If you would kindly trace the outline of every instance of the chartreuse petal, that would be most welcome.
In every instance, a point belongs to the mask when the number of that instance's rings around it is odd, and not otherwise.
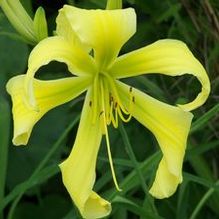
[[[94,56],[99,66],[100,70],[106,68],[117,56],[121,48],[131,36],[135,33],[136,29],[136,15],[134,9],[108,10],[87,10],[65,5],[60,11],[64,17],[64,14],[69,21],[73,30],[78,36],[83,44],[90,46],[94,51]]]
[[[83,43],[81,41],[77,35],[76,33],[71,26],[71,20],[68,19],[64,11],[62,10],[63,9],[59,10],[59,13],[56,19],[56,25],[57,23],[56,30],[57,31],[55,31],[58,36],[61,36],[65,38],[71,43],[73,44],[73,46],[76,44],[85,50],[85,51],[90,52],[91,48]]]
[[[185,74],[191,74],[195,76],[200,82],[203,88],[194,101],[184,105],[178,105],[182,108],[187,111],[193,110],[203,104],[206,100],[209,94],[210,90],[210,84],[209,79],[205,70],[198,60],[196,59],[188,48],[183,42],[176,40],[168,40],[160,40],[150,45],[119,57],[109,71],[111,75],[117,78],[124,78],[137,75],[151,73],[161,73],[167,75],[173,76],[177,76]]]
[[[30,136],[33,127],[40,118],[47,112],[51,109],[57,106],[67,102],[78,96],[80,94],[89,86],[90,82],[90,77],[75,77],[55,80],[47,81],[42,81],[34,79],[33,84],[36,100],[38,104],[38,111],[29,108],[26,102],[24,94],[24,83],[26,75],[22,75],[11,78],[7,84],[7,91],[11,96],[13,104],[14,133],[13,141],[14,145],[26,145]]]
[[[151,189],[150,188],[150,193],[157,198],[163,198],[168,197],[174,193],[178,185],[182,180],[182,166],[186,145],[187,138],[189,131],[193,115],[189,112],[187,112],[178,107],[172,106],[165,103],[159,101],[151,97],[136,89],[132,89],[132,95],[134,99],[133,105],[130,112],[133,116],[135,118],[152,132],[156,138],[159,144],[163,154],[163,157],[160,163],[157,171],[155,180]],[[120,96],[124,104],[128,108],[130,105],[130,87],[126,85],[121,82],[117,82],[117,85]]]
[[[71,25],[70,21],[66,16],[62,9],[58,11],[60,12],[59,13],[56,19],[56,25],[57,23],[56,30],[57,31],[55,31],[58,36],[62,36],[66,38],[70,41],[74,42],[79,40],[78,36],[76,34],[72,28],[71,29]]]
[[[54,36],[56,37],[51,37],[41,41],[32,51],[29,57],[28,64],[28,70],[26,75],[25,84],[25,93],[31,106],[36,107],[37,104],[34,97],[34,92],[32,84],[34,76],[37,70],[42,66],[47,64],[51,61],[55,60],[61,62],[63,62],[67,64],[70,72],[73,74],[82,76],[85,75],[94,75],[96,72],[96,67],[94,62],[91,56],[85,52],[82,48],[77,45],[70,44],[68,40],[62,37]]]
[[[91,99],[90,91],[88,91],[85,102],[83,108],[80,122],[74,145],[72,150],[69,156],[60,166],[62,174],[64,184],[68,191],[75,204],[78,208],[83,218],[90,219],[101,218],[108,215],[111,211],[111,207],[110,203],[103,199],[97,194],[92,190],[93,186],[95,182],[95,171],[97,156],[99,148],[101,142],[102,132],[100,120],[99,116],[96,117],[96,121],[93,121],[92,116],[92,112],[91,107],[89,103]]]

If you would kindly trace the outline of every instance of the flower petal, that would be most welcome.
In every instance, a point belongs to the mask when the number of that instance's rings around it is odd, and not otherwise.
[[[76,138],[73,148],[70,155],[60,166],[62,173],[63,181],[71,197],[83,216],[83,218],[90,218],[88,219],[100,218],[106,216],[110,213],[111,209],[110,203],[103,199],[97,194],[92,190],[95,180],[95,169],[97,156],[101,140],[102,135],[102,131],[100,122],[100,118],[98,116],[96,122],[92,122],[92,111],[89,105],[90,99],[90,90],[86,97]]]
[[[78,36],[83,44],[87,45],[94,49],[94,56],[101,70],[110,64],[117,56],[121,48],[128,39],[135,33],[136,29],[136,15],[134,9],[128,8],[130,9],[106,10],[86,10],[66,5],[59,11],[67,17],[71,26],[74,31]]]
[[[14,145],[26,145],[30,136],[33,127],[40,119],[43,115],[51,109],[57,106],[67,102],[71,100],[83,92],[88,86],[90,82],[90,78],[80,77],[75,77],[63,79],[48,81],[42,81],[34,79],[34,83],[33,83],[38,104],[38,109],[37,111],[30,109],[26,103],[24,92],[24,87],[25,75],[21,75],[11,78],[7,84],[7,91],[11,96],[13,104],[14,133],[13,142]]]
[[[69,41],[62,37],[54,36],[56,37],[50,37],[43,40],[33,49],[30,55],[28,62],[28,69],[25,84],[25,91],[31,106],[36,106],[34,95],[34,92],[32,84],[34,76],[36,72],[40,67],[49,63],[50,61],[55,60],[61,62],[65,62],[68,66],[70,72],[76,75],[84,76],[85,75],[94,75],[96,72],[96,67],[94,61],[91,56],[85,52],[82,48],[75,44],[74,47]]]
[[[155,136],[161,148],[163,155],[163,157],[159,165],[154,183],[150,191],[151,194],[157,198],[161,198],[168,197],[174,193],[178,185],[182,180],[182,166],[186,145],[187,138],[189,131],[193,115],[189,112],[184,111],[178,107],[172,106],[159,101],[147,95],[136,89],[132,89],[132,94],[134,98],[134,102],[132,107],[131,113],[137,120],[151,131]],[[129,107],[130,101],[130,87],[120,82],[117,82],[121,98],[127,108]]]
[[[71,43],[74,45],[76,44],[82,48],[88,53],[91,51],[91,48],[81,42],[75,31],[73,30],[71,26],[71,22],[67,17],[64,11],[61,9],[56,19],[57,26],[55,31],[58,36],[61,36],[65,38]]]
[[[153,73],[161,73],[167,75],[173,76],[177,76],[185,74],[191,74],[195,76],[200,82],[202,86],[202,90],[194,101],[184,105],[179,105],[182,109],[189,111],[194,109],[198,107],[203,104],[206,100],[209,94],[210,90],[210,84],[209,79],[205,70],[198,60],[195,58],[188,48],[183,42],[176,40],[160,40],[150,45],[119,57],[109,71],[111,75],[117,78],[123,78],[142,74]]]

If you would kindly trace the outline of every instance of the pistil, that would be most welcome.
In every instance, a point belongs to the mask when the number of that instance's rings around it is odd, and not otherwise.
[[[121,191],[118,184],[116,177],[115,171],[113,166],[113,162],[111,153],[110,144],[107,126],[111,124],[116,128],[118,127],[118,120],[120,117],[122,121],[127,122],[131,119],[132,115],[131,114],[134,102],[134,97],[132,87],[130,87],[130,93],[129,100],[130,98],[128,109],[126,109],[121,101],[116,85],[115,81],[109,74],[105,73],[100,73],[95,76],[92,89],[93,89],[93,94],[92,99],[89,104],[91,108],[92,112],[93,122],[94,124],[98,116],[100,118],[102,131],[103,135],[105,135],[108,155],[111,170],[114,183],[117,190]]]
[[[104,97],[104,90],[103,81],[101,81],[100,84],[101,98],[102,112],[103,112],[101,116],[103,124],[104,131],[106,139],[107,150],[110,166],[113,179],[115,186],[118,191],[122,191],[119,186],[117,180],[113,164],[112,156],[111,151],[109,138],[107,126],[106,119],[106,113]]]

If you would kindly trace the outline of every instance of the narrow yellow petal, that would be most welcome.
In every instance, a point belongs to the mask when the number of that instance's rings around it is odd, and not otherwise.
[[[169,171],[168,165],[165,158],[162,158],[162,160],[160,162],[157,170],[155,179],[152,186],[149,191],[151,195],[158,199],[168,198],[170,196],[176,191],[177,187],[182,181],[182,177],[176,176]],[[171,156],[175,156],[174,154]]]
[[[51,37],[41,41],[32,51],[29,58],[28,63],[28,68],[27,75],[25,83],[25,91],[31,106],[36,106],[34,95],[34,92],[32,84],[33,79],[36,72],[40,67],[47,64],[51,61],[55,60],[61,62],[63,62],[67,64],[70,72],[73,74],[82,76],[85,75],[92,75],[96,73],[96,68],[92,57],[88,54],[81,48],[77,45],[73,45],[66,39],[62,37],[54,36],[56,37]]]
[[[55,31],[58,36],[61,36],[65,38],[70,42],[68,43],[72,43],[74,47],[75,44],[79,46],[89,53],[91,50],[91,48],[83,43],[81,41],[77,35],[77,34],[73,29],[71,26],[71,20],[68,19],[64,11],[62,10],[63,9],[59,10],[59,13],[56,19],[56,25],[57,23],[56,31]]]
[[[77,45],[73,45],[69,43],[70,42],[63,37],[59,36],[53,36],[55,37],[50,37],[43,40],[34,48],[30,54],[28,62],[28,69],[29,67],[28,73],[32,72],[33,71],[34,73],[42,66],[47,64],[52,61],[57,61],[66,63],[68,66],[69,70],[72,74],[80,76],[83,75],[95,74],[96,72],[96,68],[93,60],[91,56],[88,54],[81,48]]]
[[[88,91],[84,105],[78,130],[75,142],[72,150],[70,155],[60,166],[62,172],[63,182],[75,204],[78,208],[84,218],[90,219],[101,218],[108,215],[111,211],[111,207],[110,203],[103,199],[92,190],[95,182],[95,171],[97,156],[101,140],[102,135],[102,131],[100,121],[100,119],[97,115],[97,120],[93,123],[92,115],[92,111],[89,103],[91,98],[90,91]]]
[[[13,104],[14,135],[13,140],[14,145],[26,145],[30,136],[33,127],[40,119],[43,115],[51,109],[57,106],[67,102],[71,100],[83,92],[89,86],[90,80],[89,78],[81,77],[75,77],[63,79],[48,81],[42,81],[34,79],[34,83],[33,84],[38,104],[38,111],[34,111],[33,109],[30,109],[26,103],[24,92],[24,87],[25,75],[22,75],[11,78],[7,84],[7,91],[11,96]]]
[[[165,103],[159,101],[147,95],[136,89],[132,89],[132,93],[134,100],[131,113],[138,121],[146,127],[153,133],[157,140],[161,148],[163,155],[163,157],[156,174],[156,177],[153,185],[150,191],[152,195],[158,198],[163,198],[168,197],[174,193],[178,185],[182,180],[182,166],[186,145],[187,138],[189,131],[193,115],[189,112],[183,111],[181,108],[169,105]],[[118,88],[124,105],[128,108],[130,102],[129,97],[130,93],[129,92],[130,87],[126,85],[121,82],[117,82]]]
[[[187,104],[183,105],[179,105],[182,109],[189,111],[194,109],[198,107],[203,104],[206,100],[209,94],[210,90],[210,84],[209,79],[205,70],[198,60],[196,59],[188,48],[183,42],[176,40],[165,40],[160,40],[150,45],[119,57],[109,71],[111,75],[117,78],[123,78],[142,74],[155,73],[159,73],[172,76],[177,76],[187,74],[195,75],[202,85],[202,89],[195,100]]]
[[[60,13],[64,13],[68,19],[71,26],[74,31],[78,36],[82,43],[89,46],[94,49],[94,56],[101,70],[111,63],[117,56],[121,48],[131,36],[135,33],[136,29],[136,15],[134,9],[108,10],[87,10],[65,5],[60,11]]]

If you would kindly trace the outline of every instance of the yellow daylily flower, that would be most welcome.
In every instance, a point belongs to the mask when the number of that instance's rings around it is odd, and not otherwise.
[[[187,138],[193,116],[189,111],[198,107],[204,103],[209,95],[210,85],[206,71],[200,63],[193,55],[185,44],[181,41],[168,39],[158,41],[148,46],[118,57],[120,51],[122,47],[136,31],[136,15],[134,9],[102,10],[86,10],[66,5],[58,12],[56,36],[47,38],[39,43],[30,54],[27,74],[13,78],[7,83],[7,90],[11,94],[13,102],[14,132],[13,141],[15,145],[26,144],[28,140],[34,125],[44,114],[52,108],[71,100],[86,90],[86,95],[75,143],[69,156],[60,166],[64,184],[75,204],[84,218],[100,218],[110,214],[111,204],[92,190],[95,182],[95,169],[97,156],[102,136],[106,137],[109,160],[115,186],[119,189],[113,168],[107,126],[111,124],[117,129],[119,119],[128,122],[132,116],[150,130],[156,138],[162,151],[163,156],[158,168],[155,179],[150,191],[155,198],[163,198],[168,197],[176,191],[178,184],[182,182],[182,167]],[[200,82],[203,88],[194,101],[184,105],[172,106],[155,99],[137,89],[123,83],[119,79],[149,73],[159,73],[171,76],[176,76],[186,74],[193,74]],[[66,63],[73,77],[51,81],[41,81],[34,78],[36,71],[42,66],[53,60]]]

